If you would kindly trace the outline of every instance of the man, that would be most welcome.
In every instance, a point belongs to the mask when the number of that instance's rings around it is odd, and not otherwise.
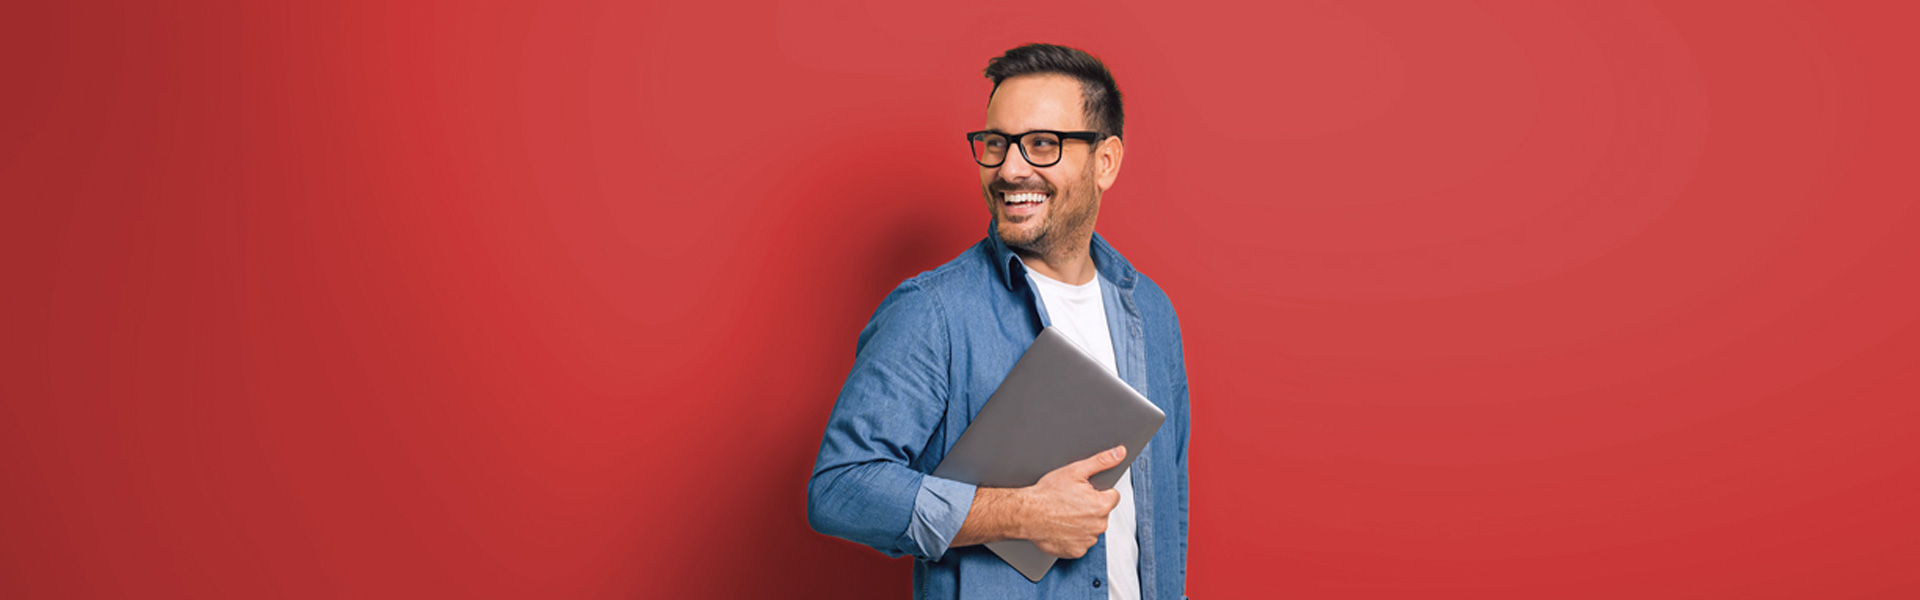
[[[1122,96],[1103,63],[1079,49],[1032,43],[990,60],[984,74],[992,81],[984,131],[968,134],[991,220],[988,237],[943,266],[903,282],[883,301],[859,337],[854,366],[832,412],[809,485],[809,521],[815,530],[873,547],[891,556],[914,555],[915,598],[1136,598],[1170,600],[1184,597],[1187,526],[1188,393],[1178,321],[1166,295],[1093,231],[1103,193],[1117,178],[1124,154]],[[930,475],[1043,327],[1053,325],[1168,414],[1166,422],[1112,490],[1096,491],[1086,478],[1120,463],[1126,449],[1117,448],[1057,469],[1026,489],[983,488]],[[1039,583],[1030,582],[980,543],[1023,538],[1061,559]]]

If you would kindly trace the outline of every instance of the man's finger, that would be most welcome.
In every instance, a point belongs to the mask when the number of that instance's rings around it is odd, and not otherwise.
[[[1061,469],[1068,471],[1074,478],[1083,480],[1117,465],[1123,460],[1126,454],[1126,448],[1122,446],[1118,446],[1090,457],[1070,464]]]

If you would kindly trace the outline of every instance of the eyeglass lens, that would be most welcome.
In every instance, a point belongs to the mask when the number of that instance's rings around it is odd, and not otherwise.
[[[1034,166],[1047,166],[1059,161],[1061,144],[1060,138],[1056,135],[1048,133],[1033,133],[1021,137],[1021,144],[1026,160]],[[988,166],[998,166],[1006,160],[1010,144],[1008,136],[990,133],[975,136],[972,140],[973,152],[978,162]]]

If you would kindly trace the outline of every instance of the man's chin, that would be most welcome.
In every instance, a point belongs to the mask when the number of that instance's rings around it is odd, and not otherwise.
[[[1013,248],[1024,249],[1029,249],[1044,235],[1044,230],[1038,218],[1028,218],[1020,223],[1010,223],[1004,220],[999,223],[997,232],[1002,242]]]

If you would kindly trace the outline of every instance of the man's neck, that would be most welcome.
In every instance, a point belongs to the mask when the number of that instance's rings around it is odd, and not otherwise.
[[[1027,267],[1048,278],[1073,285],[1083,285],[1092,280],[1096,273],[1095,265],[1090,257],[1090,235],[1086,241],[1066,244],[1064,249],[1041,253],[1031,252],[1019,249],[1013,250]]]

